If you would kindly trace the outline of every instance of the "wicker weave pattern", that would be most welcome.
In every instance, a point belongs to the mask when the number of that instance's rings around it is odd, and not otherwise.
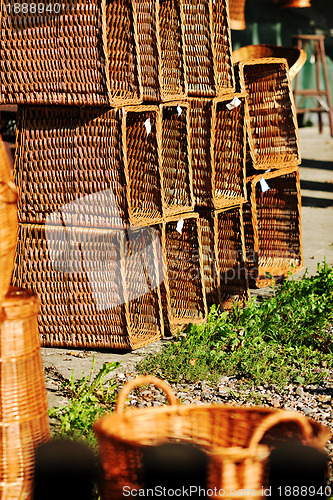
[[[68,228],[26,224],[21,224],[14,277],[14,283],[31,289],[38,293],[41,299],[41,310],[39,325],[42,343],[46,346],[62,346],[106,348],[137,348],[161,337],[163,332],[161,323],[159,290],[142,282],[142,277],[138,272],[138,266],[143,264],[146,271],[156,266],[156,262],[145,248],[148,233],[143,232],[138,235],[137,248],[133,248],[133,238],[130,239],[131,249],[126,242],[126,235],[124,231],[78,228]],[[138,288],[144,284],[146,293],[137,299]],[[132,335],[131,327],[137,324],[140,317],[140,325]]]
[[[306,60],[307,56],[305,51],[296,47],[289,47],[272,45],[262,44],[252,45],[245,46],[233,51],[232,56],[233,63],[235,64],[241,61],[244,62],[254,59],[269,58],[273,57],[286,59],[289,67],[289,75],[290,79],[293,79],[303,66]]]
[[[134,225],[140,225],[159,224],[162,220],[162,204],[163,194],[161,190],[161,169],[160,160],[161,132],[161,122],[159,110],[157,106],[138,106],[124,108],[123,113],[123,131],[125,154],[125,170],[128,187],[127,195],[130,222]],[[148,134],[145,123],[149,118],[150,122],[151,130]]]
[[[64,218],[67,213],[71,215],[70,225],[101,227],[119,227],[127,217],[125,177],[123,171],[123,159],[121,135],[121,116],[118,110],[48,107],[24,107],[19,114],[17,125],[17,137],[18,147],[15,165],[15,180],[20,192],[20,196],[18,205],[20,222],[44,223],[51,214],[61,209]],[[73,202],[70,206],[66,204]]]
[[[219,281],[219,286],[220,300],[225,310],[226,309],[232,308],[235,301],[243,306],[250,296],[249,291],[248,274],[246,261],[244,233],[242,211],[242,206],[230,208],[215,212],[216,250]]]
[[[266,276],[271,274],[276,281],[288,275],[289,271],[293,274],[303,268],[303,261],[301,231],[301,200],[299,174],[298,167],[294,166],[251,178],[248,185],[250,202],[244,205],[244,212],[247,212],[245,229],[246,249],[249,256],[250,277],[257,287],[267,286],[272,280]],[[271,189],[262,194],[259,181],[263,176]]]
[[[211,24],[211,9],[210,0],[181,0],[180,4],[182,12],[183,26],[183,35],[185,72],[188,88],[188,95],[192,96],[213,97],[216,95],[216,85],[214,72]]]
[[[164,195],[164,207],[163,212],[165,216],[175,213],[189,212],[194,210],[194,203],[192,187],[192,178],[191,157],[189,143],[189,107],[187,103],[182,102],[161,105],[160,109],[162,122],[162,159],[161,163],[162,173],[162,179]]]
[[[242,104],[231,110],[227,109],[227,104],[231,101],[234,95],[229,96],[220,101],[215,101],[213,107],[213,128],[212,141],[213,152],[212,175],[213,202],[216,209],[229,205],[233,205],[241,203],[246,200],[245,175],[246,143],[245,104],[245,97],[240,94],[235,94]]]
[[[160,101],[161,85],[159,70],[160,60],[160,39],[158,29],[158,2],[145,0],[141,1],[136,0],[138,40],[139,46],[139,65],[141,69],[143,92],[143,99],[146,101]]]
[[[38,297],[25,290],[11,289],[3,302],[6,318],[0,327],[1,347],[0,375],[1,379],[0,416],[1,421],[0,432],[1,446],[0,461],[0,496],[7,499],[22,498],[30,498],[32,491],[32,484],[34,468],[34,451],[36,447],[49,439],[49,425],[48,421],[46,392],[42,364],[37,326]]]
[[[162,100],[167,101],[173,99],[182,99],[187,93],[187,89],[185,86],[184,63],[182,32],[181,13],[178,0],[160,0],[159,5],[159,28],[161,47],[161,63],[160,67],[161,83],[161,92]]]
[[[180,216],[175,216],[167,219],[169,220],[163,224],[163,240],[165,251],[165,284],[167,291],[169,322],[177,325],[202,322],[205,318],[207,313],[207,309],[203,283],[202,256],[201,237],[198,214],[193,213]],[[180,235],[176,228],[181,217],[184,222]]]
[[[88,1],[80,0],[72,10],[68,10],[68,2],[60,0],[59,4],[61,11],[65,15],[55,14],[33,15],[29,16],[8,14],[3,8],[2,25],[2,74],[0,102],[5,103],[77,104],[104,105],[109,101],[106,88],[105,61],[102,40],[102,16],[99,0]]]
[[[12,181],[10,162],[0,137],[0,305],[8,289],[11,278],[17,240],[17,194],[15,186]]]
[[[241,89],[249,94],[246,111],[248,139],[253,167],[257,169],[265,169],[272,166],[281,165],[285,166],[299,164],[300,160],[299,142],[295,107],[286,59],[268,58],[239,63],[239,70]]]
[[[231,54],[231,38],[227,5],[227,0],[214,0],[212,6],[212,29],[213,47],[215,67],[215,75],[217,95],[233,92],[235,89],[235,84],[233,66]]]
[[[225,206],[240,203],[246,199],[245,184],[245,99],[244,94],[231,94],[214,100],[202,99],[190,99],[190,141],[192,157],[193,185],[193,190],[196,206],[203,208],[221,208]],[[227,105],[235,96],[241,100],[241,105],[229,111]]]
[[[199,221],[201,233],[202,252],[203,260],[203,277],[206,299],[208,311],[212,305],[219,305],[220,299],[218,289],[218,274],[216,254],[216,233],[213,212],[209,211],[201,211],[200,214]]]

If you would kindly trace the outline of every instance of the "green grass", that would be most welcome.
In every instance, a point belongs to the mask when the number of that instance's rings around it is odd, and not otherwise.
[[[204,379],[216,384],[221,375],[234,376],[253,385],[276,384],[282,387],[290,383],[304,384],[321,382],[325,376],[325,370],[333,367],[332,353],[333,345],[331,335],[324,329],[333,323],[333,270],[325,262],[318,266],[316,275],[310,277],[305,274],[303,278],[296,280],[289,278],[284,284],[274,287],[272,296],[260,303],[253,298],[243,310],[235,306],[231,313],[219,312],[216,307],[212,307],[205,325],[190,325],[185,334],[181,334],[158,354],[147,358],[138,366],[140,373],[151,373],[173,382],[193,382]]]

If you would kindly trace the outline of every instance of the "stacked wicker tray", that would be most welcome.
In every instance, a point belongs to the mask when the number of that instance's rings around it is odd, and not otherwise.
[[[246,163],[252,162],[250,169],[267,168],[267,145],[253,145],[255,132],[251,132],[251,102],[246,97],[252,92],[244,82],[237,92],[232,63],[227,0],[162,0],[150,2],[125,0],[121,2],[76,0],[72,5],[58,2],[62,13],[36,14],[25,19],[5,9],[1,21],[2,32],[7,34],[1,42],[1,59],[6,61],[0,93],[0,103],[19,103],[15,168],[15,181],[19,190],[19,237],[13,283],[18,286],[25,286],[39,294],[41,301],[39,328],[43,345],[92,348],[139,348],[190,323],[203,322],[212,303],[228,309],[236,302],[243,304],[249,297],[247,257],[250,239],[258,237],[246,201],[253,198],[246,180]],[[289,109],[280,119],[295,128],[283,147],[278,140],[272,147],[275,165],[279,161],[292,168],[297,162],[295,122],[288,118]],[[291,95],[282,70],[276,97],[280,109]],[[264,112],[260,123],[268,129]],[[258,264],[250,259],[251,271]],[[281,207],[272,197],[272,206]],[[25,58],[18,57],[24,49]],[[250,178],[255,191],[255,179]]]

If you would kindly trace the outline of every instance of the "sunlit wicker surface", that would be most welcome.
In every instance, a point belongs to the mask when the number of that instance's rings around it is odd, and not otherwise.
[[[31,498],[33,482],[34,466],[34,452],[37,446],[48,440],[50,436],[49,429],[46,392],[42,364],[37,322],[37,316],[39,308],[39,301],[37,296],[26,290],[11,288],[8,293],[2,305],[4,309],[5,319],[0,325],[0,358],[1,380],[0,407],[0,433],[1,437],[0,466],[0,496],[4,499],[19,499]]]
[[[290,79],[293,79],[303,66],[306,60],[307,56],[306,52],[302,49],[298,49],[297,47],[288,47],[264,44],[258,44],[256,45],[250,45],[242,47],[232,52],[232,57],[233,63],[244,62],[254,59],[259,59],[268,57],[285,58],[287,61],[289,69],[289,75]]]
[[[298,166],[287,168],[282,168],[273,172],[265,173],[250,178],[248,185],[249,202],[244,205],[244,226],[247,258],[251,283],[259,287],[267,286],[273,281],[284,279],[289,273],[293,274],[300,270],[303,266],[302,240],[301,233],[301,199],[299,173]],[[260,182],[263,177],[270,188],[263,193]]]
[[[246,0],[228,0],[229,4],[230,27],[234,30],[243,30],[246,28],[245,15],[245,6]]]

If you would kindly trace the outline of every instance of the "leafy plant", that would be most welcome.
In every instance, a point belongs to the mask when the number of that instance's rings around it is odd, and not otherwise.
[[[93,424],[96,419],[108,411],[112,411],[116,397],[116,385],[113,380],[109,381],[105,380],[105,377],[119,366],[119,363],[104,363],[102,367],[96,375],[93,375],[95,363],[94,358],[90,372],[87,376],[82,376],[79,380],[75,380],[73,372],[69,381],[62,382],[62,392],[70,399],[70,403],[65,407],[52,408],[49,412],[49,417],[55,419],[56,423],[53,435],[79,439],[87,442],[91,445],[95,446],[95,439],[93,431]]]
[[[309,277],[305,274],[302,279],[294,280],[289,277],[284,284],[273,287],[273,295],[260,303],[253,298],[243,310],[235,305],[231,313],[220,312],[216,306],[212,306],[206,323],[202,325],[190,325],[185,334],[181,334],[158,354],[142,361],[138,367],[141,373],[153,373],[174,382],[193,382],[204,378],[216,383],[221,375],[236,376],[253,384],[277,384],[281,387],[290,383],[318,383],[325,377],[324,364],[328,368],[333,366],[332,348],[333,342],[328,328],[333,322],[333,270],[325,263],[318,265],[316,275]]]

